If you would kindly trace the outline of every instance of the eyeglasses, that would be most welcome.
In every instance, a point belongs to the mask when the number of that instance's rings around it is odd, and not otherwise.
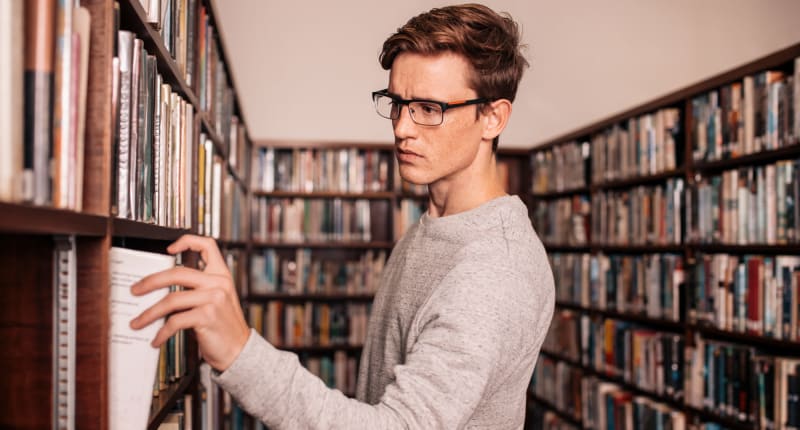
[[[463,100],[448,102],[442,102],[433,100],[417,99],[406,100],[388,93],[388,89],[372,92],[372,97],[378,114],[386,119],[397,120],[400,116],[401,110],[404,105],[408,107],[409,113],[411,118],[416,124],[428,126],[437,126],[442,124],[445,111],[449,109],[489,102],[489,100],[484,98],[479,98],[468,100]]]

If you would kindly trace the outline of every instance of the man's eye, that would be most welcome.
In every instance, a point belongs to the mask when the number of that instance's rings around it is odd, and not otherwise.
[[[420,103],[418,107],[419,108],[421,113],[428,115],[429,114],[433,114],[438,113],[440,109],[438,105],[426,103]]]

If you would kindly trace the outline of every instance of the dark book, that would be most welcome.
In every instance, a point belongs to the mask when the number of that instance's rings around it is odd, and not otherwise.
[[[38,205],[44,205],[50,201],[51,187],[49,167],[53,141],[53,105],[56,1],[54,0],[32,0],[25,3],[25,45],[24,114],[23,199]]]

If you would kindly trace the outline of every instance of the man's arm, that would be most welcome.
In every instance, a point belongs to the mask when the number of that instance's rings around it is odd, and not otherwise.
[[[436,292],[421,309],[410,339],[411,346],[405,364],[394,367],[395,379],[387,388],[379,404],[369,405],[346,397],[338,391],[327,388],[321,380],[303,368],[294,354],[277,350],[254,332],[236,361],[224,372],[214,378],[225,390],[231,393],[247,411],[275,429],[311,428],[340,429],[450,429],[463,428],[488,390],[496,389],[506,368],[523,360],[533,360],[532,355],[545,335],[536,333],[537,320],[545,320],[546,306],[553,298],[535,298],[530,286],[510,272],[499,273],[496,268],[474,267],[454,269],[445,279]]]

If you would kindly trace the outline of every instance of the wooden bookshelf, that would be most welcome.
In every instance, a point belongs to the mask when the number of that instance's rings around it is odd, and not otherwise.
[[[580,428],[582,428],[582,424],[580,420],[576,419],[574,416],[567,412],[559,409],[550,401],[538,396],[532,391],[528,391],[528,399],[542,406],[546,409],[552,411],[559,417],[568,423]]]
[[[88,236],[105,236],[109,217],[54,208],[0,202],[0,232],[20,234],[40,234],[47,235],[58,234]]]
[[[639,176],[612,180],[592,185],[591,187],[593,191],[606,190],[615,190],[629,188],[636,186],[657,184],[663,182],[668,179],[675,178],[683,178],[685,175],[685,170],[681,168],[645,176]]]
[[[568,309],[588,316],[627,321],[651,328],[658,332],[682,335],[687,353],[693,346],[692,340],[696,334],[709,341],[755,349],[758,353],[779,357],[800,357],[800,342],[783,340],[747,333],[724,331],[705,323],[689,323],[686,318],[693,305],[695,267],[697,254],[727,254],[741,258],[745,256],[800,256],[800,243],[762,244],[701,243],[690,240],[690,216],[685,207],[690,191],[701,185],[697,181],[700,177],[718,175],[726,171],[774,164],[779,161],[800,159],[800,143],[797,136],[783,142],[781,147],[714,161],[695,160],[695,146],[702,142],[694,142],[695,121],[693,106],[695,98],[765,70],[781,70],[790,74],[800,53],[800,43],[793,46],[617,114],[564,135],[531,150],[532,163],[537,153],[579,141],[589,143],[596,134],[605,132],[616,125],[624,125],[628,120],[666,108],[677,108],[680,113],[680,130],[675,136],[675,161],[678,168],[650,175],[627,178],[592,184],[588,187],[558,192],[529,193],[534,202],[589,194],[590,202],[607,192],[623,192],[645,185],[656,186],[672,179],[681,179],[684,185],[684,194],[680,196],[681,208],[674,214],[681,219],[681,243],[665,245],[617,245],[597,243],[595,231],[588,231],[589,243],[581,247],[546,244],[549,253],[570,253],[634,256],[645,255],[676,255],[682,257],[684,282],[680,286],[681,320],[675,321],[584,307],[573,303],[557,302],[557,309]],[[593,375],[602,380],[616,383],[624,390],[659,401],[685,414],[687,422],[716,422],[727,428],[744,430],[758,428],[757,424],[707,410],[692,407],[679,400],[642,389],[619,378],[607,375],[552,351],[543,351],[542,355],[566,363],[583,370],[585,375]],[[647,213],[651,221],[662,214]],[[565,264],[577,264],[572,260],[564,259]],[[627,158],[611,164],[621,165]],[[718,210],[713,205],[709,211]]]
[[[538,192],[534,192],[531,194],[533,199],[540,200],[555,199],[567,197],[570,197],[574,195],[584,194],[588,194],[592,191],[590,187],[586,186],[587,187],[582,187],[564,190],[560,191]]]
[[[213,141],[216,151],[227,165],[227,140],[217,133],[208,114],[201,109],[195,88],[188,84],[156,28],[147,22],[145,12],[139,0],[118,0],[119,28],[115,19],[115,2],[111,0],[85,0],[80,3],[89,10],[91,38],[89,42],[82,196],[82,210],[74,211],[18,203],[0,202],[0,241],[5,245],[0,252],[0,331],[4,355],[2,363],[9,372],[0,386],[0,428],[48,428],[54,425],[57,406],[53,400],[54,337],[54,253],[56,237],[75,236],[75,280],[75,373],[71,378],[75,388],[73,424],[75,428],[109,428],[110,261],[109,248],[120,245],[139,249],[164,251],[165,244],[195,229],[169,228],[117,217],[112,211],[113,190],[116,181],[115,132],[117,119],[112,117],[112,61],[118,37],[116,30],[130,30],[156,60],[156,69],[166,84],[193,108],[195,123],[184,122],[187,129],[194,127],[194,140],[186,144],[197,145],[200,129]],[[197,387],[197,349],[192,340],[186,340],[187,373],[154,399],[148,428],[157,428],[179,399],[187,393],[193,393],[195,412],[201,408]],[[247,171],[230,172],[246,192],[248,185]],[[187,254],[182,262],[189,267],[197,267],[197,259]],[[211,7],[209,0],[197,0],[196,6]],[[185,209],[194,212],[197,208],[187,202]],[[247,250],[250,241],[242,241],[241,247]],[[242,118],[238,105],[233,113]]]
[[[391,242],[375,241],[371,242],[355,241],[339,241],[317,242],[295,242],[273,241],[254,241],[252,243],[253,248],[307,248],[330,249],[390,249],[395,245]]]
[[[333,198],[350,199],[364,199],[379,200],[383,199],[387,200],[395,198],[396,194],[390,191],[354,193],[348,192],[324,191],[314,191],[310,192],[294,191],[270,191],[272,192],[254,190],[252,194],[256,197],[283,198],[309,198],[329,199]]]
[[[331,344],[329,345],[275,345],[276,348],[300,354],[304,353],[313,354],[331,353],[337,351],[359,352],[364,346],[362,345],[344,344]]]
[[[317,301],[325,302],[334,301],[364,301],[371,302],[374,298],[374,293],[349,293],[345,292],[327,293],[319,292],[321,293],[281,293],[259,294],[251,294],[247,296],[247,301],[255,301],[264,302],[276,300],[287,302],[294,302]]]

